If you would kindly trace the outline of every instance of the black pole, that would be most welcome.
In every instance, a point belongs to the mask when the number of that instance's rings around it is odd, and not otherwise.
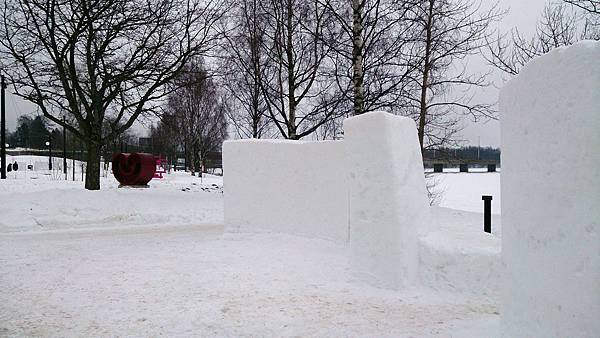
[[[481,197],[484,202],[484,232],[491,233],[491,206],[492,196],[489,196],[485,195]]]
[[[187,142],[184,142],[184,172],[187,172]]]
[[[67,117],[63,116],[63,171],[65,175],[65,180],[69,179],[68,178],[67,173],[67,168],[66,149],[66,126],[65,128],[66,122],[66,118]]]
[[[49,143],[49,170],[51,171],[53,169],[52,164],[52,132],[50,132],[49,140],[48,145]]]
[[[5,131],[6,127],[5,104],[5,92],[6,86],[5,79],[4,75],[1,75],[0,84],[0,120],[0,167],[0,179],[6,179],[6,139]]]
[[[72,149],[72,180],[75,181],[75,140],[73,140]]]
[[[80,153],[80,159],[81,159],[83,155],[82,143],[83,142],[79,141],[77,143]],[[80,162],[81,168],[81,177],[82,183],[84,180],[84,170],[83,162]]]

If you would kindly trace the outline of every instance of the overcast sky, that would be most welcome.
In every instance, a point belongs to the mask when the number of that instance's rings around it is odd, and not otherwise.
[[[536,23],[542,12],[544,7],[548,0],[499,0],[498,2],[503,9],[507,9],[508,13],[498,25],[500,31],[505,32],[516,26],[522,33],[528,35],[534,32]],[[500,147],[500,125],[499,121],[491,121],[476,123],[468,123],[462,134],[463,138],[471,145],[478,145],[479,140],[482,146],[489,146]],[[488,88],[485,93],[481,94],[480,98],[488,102],[496,102],[499,94],[499,89],[503,85],[498,74],[498,79],[496,84],[498,88]],[[469,67],[474,71],[480,70],[485,71],[489,67],[482,62],[472,62]],[[483,0],[491,4],[495,3],[495,0]]]
[[[510,9],[505,18],[500,23],[498,28],[502,31],[510,30],[513,27],[518,27],[523,33],[528,34],[534,30],[536,22],[540,15],[547,0],[499,0],[500,6],[505,9]],[[500,146],[500,131],[499,122],[495,121],[490,121],[486,123],[469,123],[463,132],[463,138],[473,145],[477,145],[480,138],[482,146]],[[8,130],[15,130],[17,117],[22,114],[32,113],[36,111],[35,107],[31,104],[23,101],[12,95],[9,90],[7,94],[6,112],[7,118],[7,126]],[[491,88],[481,95],[482,99],[491,102],[496,102],[498,95],[498,89]],[[474,71],[485,70],[487,69],[483,62],[473,62],[470,66]],[[483,0],[491,4],[497,0]],[[501,82],[497,84],[501,87]]]

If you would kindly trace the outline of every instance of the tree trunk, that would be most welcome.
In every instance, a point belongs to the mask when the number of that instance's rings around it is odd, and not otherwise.
[[[101,145],[88,140],[87,145],[86,170],[85,187],[88,190],[100,190],[100,159]]]
[[[426,124],[426,117],[428,112],[427,101],[427,91],[429,87],[429,74],[431,70],[431,60],[432,38],[432,30],[433,8],[434,5],[433,0],[430,0],[429,4],[426,31],[426,35],[425,58],[423,68],[421,88],[420,108],[420,112],[418,130],[418,135],[422,154],[424,147],[424,131]]]
[[[253,93],[252,104],[252,138],[258,139],[259,137],[259,127],[261,116],[258,99],[259,92],[257,91],[259,90],[256,86],[255,89]]]
[[[286,50],[288,82],[288,139],[297,140],[298,138],[297,134],[296,118],[295,77],[295,62],[293,50],[293,14],[292,1],[288,0],[287,5],[287,27],[286,25],[287,33]]]
[[[353,22],[352,32],[353,34],[353,44],[352,57],[353,75],[352,79],[353,83],[354,97],[354,115],[361,115],[364,111],[364,85],[363,62],[363,41],[362,34],[363,30],[362,19],[362,9],[361,0],[352,0]]]

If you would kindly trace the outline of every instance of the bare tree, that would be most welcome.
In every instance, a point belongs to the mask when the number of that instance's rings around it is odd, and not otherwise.
[[[409,3],[389,0],[352,0],[351,2],[338,0],[322,0],[322,4],[332,12],[338,23],[333,31],[328,34],[334,50],[334,73],[339,89],[344,95],[343,99],[351,102],[352,115],[357,115],[371,111],[384,109],[392,112],[402,105],[404,87],[407,83],[407,77],[414,69],[414,65],[404,62],[413,45],[410,35],[396,33],[409,31],[413,23],[407,19]]]
[[[505,73],[513,76],[519,73],[523,66],[535,57],[540,56],[558,47],[567,46],[584,39],[600,39],[600,33],[591,17],[583,16],[574,9],[578,7],[582,9],[592,1],[566,1],[562,3],[548,2],[544,9],[540,20],[538,21],[534,35],[528,39],[517,29],[513,29],[510,33],[499,37],[495,43],[490,43],[486,54],[484,54],[488,63]],[[594,7],[588,7],[591,11]],[[572,7],[571,4],[578,6]]]
[[[475,120],[483,117],[494,118],[493,104],[473,102],[473,90],[491,85],[487,80],[487,74],[472,74],[467,71],[466,58],[477,53],[486,46],[492,33],[491,24],[500,19],[503,13],[495,5],[485,10],[480,3],[466,0],[415,0],[409,6],[409,16],[414,23],[414,31],[407,34],[414,34],[416,47],[412,60],[416,63],[418,71],[410,78],[412,90],[408,91],[407,98],[412,104],[412,111],[417,122],[419,139],[422,149],[429,147],[438,147],[449,143],[460,129],[460,122],[467,116]]]
[[[171,114],[162,114],[158,122],[150,127],[150,137],[152,140],[154,148],[158,150],[161,154],[165,154],[169,160],[171,165],[175,165],[180,146],[182,144],[180,136],[178,132],[175,116]]]
[[[264,13],[268,14],[263,47],[268,59],[261,73],[261,87],[269,115],[282,137],[289,139],[299,139],[313,133],[337,113],[340,100],[334,99],[337,94],[334,83],[324,71],[326,60],[331,51],[327,44],[323,42],[322,37],[325,27],[332,23],[328,10],[319,5],[317,0],[308,1],[292,0],[268,0],[260,3]]]
[[[272,122],[267,111],[267,105],[260,84],[266,57],[263,45],[265,37],[267,14],[263,10],[259,0],[234,1],[235,5],[229,16],[225,17],[226,34],[226,41],[221,58],[220,71],[223,85],[232,99],[228,100],[233,109],[229,109],[229,119],[233,125],[239,138],[259,138],[265,135],[270,129]]]
[[[191,58],[206,51],[218,37],[213,27],[223,14],[217,1],[192,2],[185,0],[5,0],[1,10],[0,54],[11,62],[3,64],[19,96],[37,105],[43,114],[53,122],[64,126],[87,145],[86,189],[100,189],[99,175],[100,153],[102,146],[132,126],[140,114],[152,112],[168,92],[165,87]],[[109,121],[109,129],[103,129],[104,121]],[[61,116],[68,116],[65,124]]]
[[[593,14],[600,15],[600,1],[598,0],[562,0],[566,3],[570,4],[579,8],[589,13]]]
[[[220,150],[221,145],[228,134],[225,113],[226,107],[217,91],[216,85],[207,74],[201,59],[195,59],[187,65],[175,81],[177,89],[167,97],[167,118],[171,118],[175,121],[176,132],[180,135],[179,139],[183,140],[187,148],[191,150],[191,162],[193,166],[192,174],[199,172],[206,163],[206,159],[209,152]]]

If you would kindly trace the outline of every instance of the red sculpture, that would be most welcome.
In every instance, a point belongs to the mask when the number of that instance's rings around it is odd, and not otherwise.
[[[156,170],[154,156],[150,154],[142,153],[119,153],[113,155],[112,162],[112,168],[115,178],[124,186],[145,186],[152,179]]]

